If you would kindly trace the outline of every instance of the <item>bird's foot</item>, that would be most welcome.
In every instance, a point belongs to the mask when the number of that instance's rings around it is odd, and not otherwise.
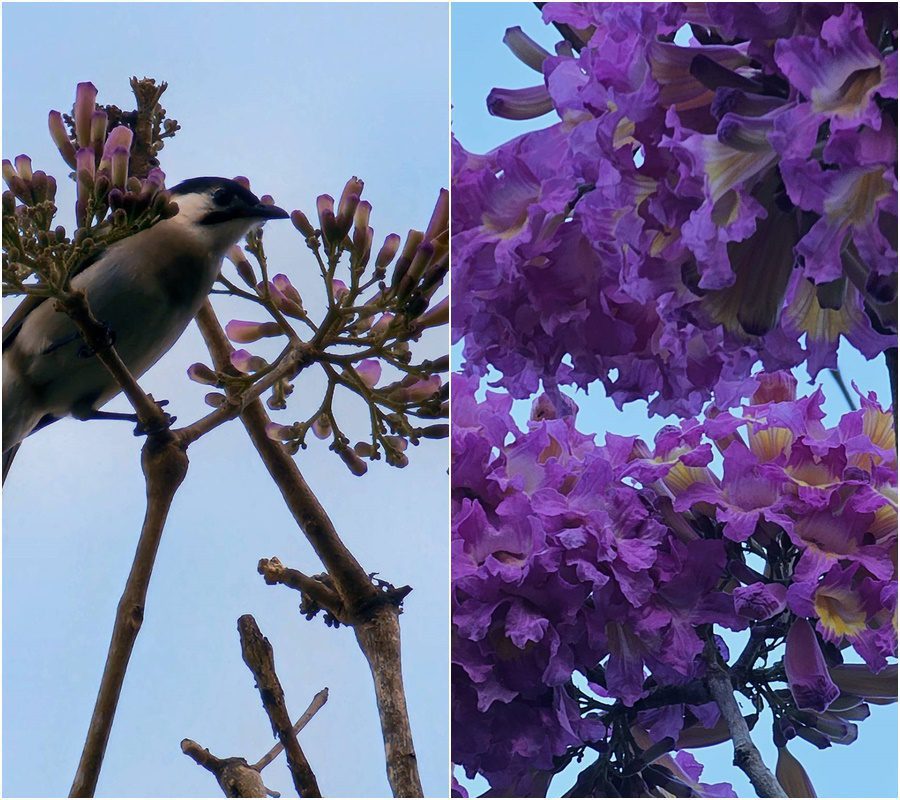
[[[160,433],[170,428],[177,420],[176,416],[163,412],[162,419],[145,426],[138,420],[136,415],[132,416],[136,423],[134,431],[134,436],[148,436]],[[154,400],[157,406],[161,409],[169,404],[169,400],[162,400],[158,401]]]
[[[111,348],[115,345],[116,339],[115,331],[111,327],[105,323],[101,322],[103,333],[103,343],[101,349],[106,350]],[[79,349],[77,354],[81,358],[89,358],[96,355],[97,350],[84,343]]]

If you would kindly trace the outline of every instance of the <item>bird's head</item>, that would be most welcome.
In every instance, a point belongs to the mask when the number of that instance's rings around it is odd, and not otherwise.
[[[238,182],[221,177],[198,177],[183,181],[168,191],[180,210],[173,220],[175,224],[190,226],[205,236],[213,248],[224,250],[241,239],[248,231],[270,219],[285,219],[290,215],[280,207],[261,203],[258,197]]]

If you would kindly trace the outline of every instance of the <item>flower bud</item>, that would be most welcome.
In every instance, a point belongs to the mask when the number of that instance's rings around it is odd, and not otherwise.
[[[96,108],[97,89],[91,82],[82,82],[77,84],[74,112],[75,128],[77,144],[82,148],[88,147],[91,142],[91,127],[92,117]]]
[[[395,315],[389,312],[385,312],[371,328],[371,333],[376,336],[381,336],[386,335]]]
[[[284,297],[302,307],[302,301],[301,296],[288,277],[284,274],[276,274],[272,279],[272,283]]]
[[[211,385],[218,385],[219,381],[215,372],[205,364],[197,362],[193,364],[188,368],[187,373],[189,379],[200,384]]]
[[[253,289],[257,283],[256,278],[249,260],[245,257],[244,253],[239,245],[235,244],[230,247],[226,252],[226,258],[234,265],[239,276],[245,284]]]
[[[448,438],[450,433],[450,429],[448,424],[434,424],[421,429],[418,431],[418,435],[423,438],[438,440]]]
[[[508,89],[496,88],[492,89],[487,98],[487,110],[493,116],[513,120],[528,120],[537,118],[552,111],[554,106],[548,90],[544,84],[536,86],[518,89]]]
[[[352,474],[356,476],[364,476],[369,468],[365,461],[351,448],[347,447],[343,447],[337,451],[340,458],[347,466]]]
[[[323,440],[329,438],[332,433],[332,426],[330,420],[327,415],[322,414],[313,422],[311,429],[316,437]]]
[[[4,182],[9,186],[12,179],[18,177],[16,170],[11,161],[7,159],[3,159],[2,164],[2,174]]]
[[[319,226],[323,236],[327,242],[334,244],[338,243],[342,237],[338,232],[334,210],[334,199],[330,195],[324,194],[317,197],[317,210],[319,221]]]
[[[350,290],[344,282],[338,279],[332,280],[332,294],[335,302],[340,305],[346,297],[350,294]]]
[[[778,756],[776,766],[776,778],[789,798],[817,798],[814,788],[808,775],[800,762],[783,746],[778,748]]]
[[[446,324],[449,320],[450,301],[449,296],[443,299],[436,305],[417,318],[415,322],[416,329],[421,330],[431,327],[435,327]]]
[[[262,338],[278,336],[282,334],[280,326],[275,322],[257,322],[237,320],[231,320],[226,326],[225,331],[227,336],[231,341],[241,343],[251,343]]]
[[[405,276],[410,266],[419,246],[423,242],[424,233],[416,230],[410,230],[407,235],[407,238],[402,251],[395,265],[391,281],[391,287],[396,290]]]
[[[342,196],[339,207],[339,211],[336,217],[336,225],[338,238],[342,239],[348,234],[353,224],[353,219],[360,202],[360,198],[358,194],[351,194],[345,197]]]
[[[375,451],[373,445],[368,442],[364,442],[360,441],[355,444],[353,448],[357,455],[363,458],[371,458]]]
[[[304,237],[308,239],[315,236],[315,230],[304,213],[298,210],[295,210],[291,212],[290,218],[293,225]]]
[[[384,270],[388,266],[395,256],[399,248],[400,242],[400,236],[393,233],[386,237],[383,244],[376,257],[375,266],[377,270]]]
[[[239,349],[230,353],[229,359],[233,367],[240,372],[247,374],[257,372],[269,366],[266,360],[260,356],[254,355],[245,349]]]
[[[57,111],[49,111],[48,124],[51,137],[66,164],[70,167],[74,169],[76,165],[76,161],[75,148],[70,138],[63,121],[61,113]]]
[[[123,147],[117,147],[110,153],[110,170],[112,185],[120,188],[124,187],[128,177],[129,157],[129,151]]]
[[[90,145],[96,154],[101,153],[106,139],[108,120],[108,115],[103,110],[95,110],[91,116]]]
[[[216,392],[212,392],[205,395],[204,402],[208,405],[214,408],[217,408],[223,405],[226,401],[225,395]]]
[[[133,133],[130,128],[124,125],[119,125],[112,129],[107,138],[103,150],[101,161],[101,166],[106,162],[110,161],[114,150],[118,148],[123,148],[130,153],[133,140]]]
[[[517,59],[537,72],[542,72],[542,66],[545,59],[552,55],[522,31],[521,26],[507,28],[502,41],[511,51]]]
[[[381,378],[382,369],[381,362],[377,359],[366,359],[359,362],[355,368],[358,376],[364,385],[371,389],[373,389]]]
[[[249,190],[251,185],[249,179],[245,176],[239,175],[231,179],[243,187]]]
[[[429,242],[435,239],[444,231],[448,229],[449,225],[449,208],[450,200],[448,191],[442,188],[439,193],[432,215],[424,235],[424,241]]]
[[[365,268],[369,261],[371,252],[371,248],[374,235],[372,226],[354,228],[353,247],[356,256],[355,261],[356,266],[361,269]]]
[[[23,181],[30,182],[33,176],[32,167],[32,162],[29,156],[23,154],[23,155],[16,156],[14,164],[16,172]]]
[[[265,431],[268,438],[277,441],[290,441],[293,437],[293,428],[290,426],[286,426],[276,422],[268,422],[265,427]]]

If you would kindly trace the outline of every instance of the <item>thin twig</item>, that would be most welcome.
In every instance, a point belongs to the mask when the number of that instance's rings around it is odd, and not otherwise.
[[[845,382],[839,369],[829,369],[829,372],[839,388],[851,411],[856,411],[856,405],[852,396]]]
[[[750,736],[749,729],[737,703],[728,670],[721,663],[714,643],[711,638],[706,645],[706,658],[708,667],[706,681],[712,695],[728,728],[734,751],[734,764],[746,774],[759,797],[786,797],[785,793],[775,776],[764,763],[760,754]]]
[[[328,700],[329,692],[327,687],[318,692],[313,698],[305,712],[301,716],[293,726],[293,733],[296,735],[308,724],[315,715]],[[257,771],[261,771],[273,761],[284,750],[284,745],[279,741],[257,762],[251,767]]]
[[[161,537],[173,497],[184,479],[188,466],[187,454],[177,441],[167,435],[161,443],[159,437],[149,437],[142,450],[142,465],[146,481],[147,504],[145,517],[131,570],[119,603],[105,666],[82,754],[70,792],[72,797],[88,797],[94,794],[127,668],[144,616],[145,600]]]
[[[288,713],[281,684],[275,671],[272,647],[260,631],[254,618],[248,614],[239,618],[238,623],[243,659],[253,674],[266,712],[274,730],[284,748],[288,766],[296,790],[301,797],[322,797],[316,778],[298,740]]]

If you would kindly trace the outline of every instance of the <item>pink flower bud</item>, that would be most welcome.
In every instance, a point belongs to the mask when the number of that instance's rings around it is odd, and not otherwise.
[[[7,159],[3,159],[2,164],[2,172],[3,178],[8,187],[11,180],[17,177],[16,171],[11,161]]]
[[[283,274],[276,274],[272,279],[272,283],[285,298],[292,301],[297,304],[302,306],[302,300],[298,291],[293,285],[288,277]]]
[[[250,180],[245,176],[240,175],[234,177],[233,180],[245,188],[249,190],[250,188]]]
[[[267,366],[266,360],[260,356],[254,355],[245,349],[240,349],[232,352],[229,357],[231,364],[239,371],[247,374],[260,371]]]
[[[274,322],[257,322],[237,320],[231,320],[226,326],[225,331],[227,336],[231,341],[241,343],[251,343],[262,338],[279,336],[282,332],[279,325]]]
[[[295,228],[307,239],[315,236],[315,230],[304,213],[298,210],[295,210],[291,212],[290,218]]]
[[[359,477],[367,473],[368,466],[364,460],[363,461],[352,448],[346,447],[337,451],[341,459],[347,466],[352,474]]]
[[[129,151],[123,147],[117,147],[112,151],[110,161],[110,173],[112,185],[119,188],[124,188],[128,177],[129,157]]]
[[[218,385],[218,380],[217,375],[211,368],[204,364],[199,362],[193,364],[188,368],[187,373],[189,379],[200,384],[211,385]]]
[[[363,458],[369,458],[374,454],[374,449],[371,443],[359,441],[355,444],[353,448],[357,455]]]
[[[32,162],[29,156],[23,154],[23,155],[16,156],[14,163],[16,171],[21,179],[27,182],[31,181],[33,176],[32,167]]]
[[[376,257],[375,263],[376,269],[384,269],[388,266],[395,256],[399,248],[401,240],[400,236],[392,233],[387,236],[383,244]]]
[[[76,165],[75,147],[70,139],[60,112],[56,111],[49,111],[48,124],[51,137],[66,164],[70,167],[74,169]]]
[[[252,288],[257,284],[256,277],[250,264],[239,245],[233,245],[226,253],[226,257],[234,265],[239,276],[246,284]]]
[[[316,437],[323,440],[329,438],[332,433],[332,428],[330,420],[326,415],[320,415],[312,424],[311,429]]]
[[[226,397],[222,393],[212,392],[205,395],[204,402],[208,405],[216,409],[226,402]]]
[[[293,437],[293,430],[291,426],[286,426],[276,422],[269,422],[265,427],[267,437],[275,441],[290,441]]]
[[[381,378],[382,368],[381,362],[377,359],[365,359],[358,364],[355,369],[361,381],[370,389],[374,388]]]
[[[90,145],[95,153],[101,153],[106,138],[108,122],[108,115],[102,110],[93,111],[91,118]]]
[[[111,159],[112,152],[117,148],[123,148],[130,152],[133,140],[133,132],[128,126],[120,125],[111,130],[104,146],[102,161],[106,161]]]
[[[425,232],[424,241],[429,242],[435,238],[449,227],[449,192],[445,189],[441,189],[430,220]]]
[[[91,142],[91,123],[93,114],[96,108],[97,89],[91,82],[82,82],[77,84],[74,113],[76,137],[78,145],[83,148],[89,146]]]
[[[386,436],[385,441],[395,450],[399,452],[405,452],[408,446],[408,442],[405,438],[398,436]]]
[[[350,291],[346,284],[340,280],[336,279],[332,281],[332,291],[333,297],[336,303],[341,304],[344,299],[349,295]]]
[[[355,229],[364,231],[369,225],[369,221],[372,209],[372,205],[367,201],[361,201],[358,205],[355,212],[353,224]]]
[[[417,329],[421,330],[446,324],[449,320],[449,312],[450,306],[449,301],[449,297],[446,297],[435,306],[429,309],[416,320],[415,324]]]

